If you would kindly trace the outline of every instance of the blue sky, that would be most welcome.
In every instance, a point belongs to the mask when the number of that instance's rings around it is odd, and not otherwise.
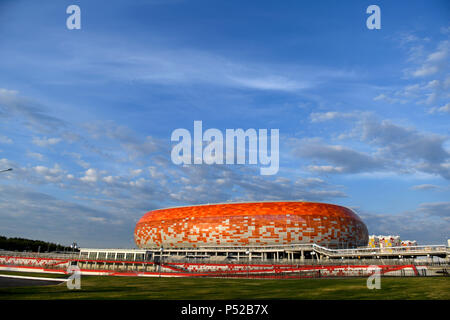
[[[0,6],[0,168],[14,167],[14,172],[0,174],[0,234],[48,240],[68,244],[75,240],[82,246],[132,247],[134,225],[145,212],[160,207],[232,201],[295,200],[330,202],[353,208],[365,221],[371,234],[399,234],[402,238],[437,244],[444,243],[450,235],[450,64],[450,6],[448,1],[378,1],[381,11],[381,30],[368,30],[366,25],[368,1],[152,1],[1,1]],[[280,170],[276,176],[261,176],[257,167],[249,165],[207,165],[175,166],[170,162],[171,134],[175,128],[193,129],[193,120],[202,120],[204,128],[280,129]],[[81,7],[82,30],[67,30],[65,9],[73,3]]]

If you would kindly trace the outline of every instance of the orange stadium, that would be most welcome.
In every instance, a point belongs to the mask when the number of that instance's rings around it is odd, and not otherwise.
[[[264,202],[242,203],[212,204],[161,209],[148,212],[137,223],[134,234],[135,242],[139,248],[180,248],[206,246],[262,246],[296,244],[309,244],[313,243],[331,248],[353,247],[366,246],[368,242],[368,231],[366,226],[358,216],[351,210],[341,206],[323,203],[297,202]]]

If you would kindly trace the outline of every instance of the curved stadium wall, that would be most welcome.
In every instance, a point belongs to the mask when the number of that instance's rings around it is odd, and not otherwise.
[[[136,226],[134,235],[136,244],[140,248],[180,248],[206,246],[265,246],[287,244],[297,244],[314,243],[331,248],[366,246],[368,242],[368,231],[361,219],[350,209],[332,204],[303,202],[256,202],[252,203],[238,203],[203,205],[154,210],[147,213],[139,220]]]

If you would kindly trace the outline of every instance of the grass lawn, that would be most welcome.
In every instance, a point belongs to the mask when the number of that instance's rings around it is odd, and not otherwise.
[[[450,300],[450,277],[381,278],[381,290],[369,290],[366,286],[366,278],[326,279],[267,280],[225,279],[203,278],[160,278],[93,276],[83,276],[81,282],[81,290],[68,290],[65,283],[51,286],[20,288],[0,288],[0,300],[11,299],[175,299],[197,299],[202,300],[231,299],[390,299],[439,299]],[[54,277],[59,275],[39,274],[35,273],[31,274],[8,272],[10,274],[16,274],[46,277]]]

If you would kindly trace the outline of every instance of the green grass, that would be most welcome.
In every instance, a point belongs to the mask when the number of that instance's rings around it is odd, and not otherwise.
[[[381,290],[369,290],[366,286],[366,278],[326,279],[267,280],[225,279],[203,278],[154,278],[134,277],[82,276],[81,290],[68,290],[65,283],[56,285],[38,287],[16,288],[0,288],[0,299],[143,299],[197,299],[201,300],[232,299],[437,299],[450,300],[450,277],[404,278],[381,278]],[[44,276],[41,274],[32,274],[36,276]]]

